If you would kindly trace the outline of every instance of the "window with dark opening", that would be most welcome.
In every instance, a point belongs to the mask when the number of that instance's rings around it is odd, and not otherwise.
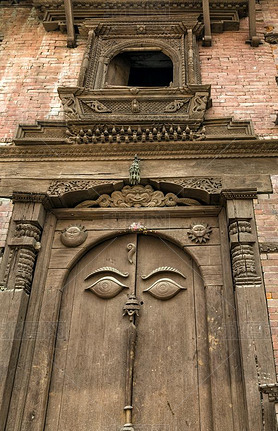
[[[109,65],[107,75],[106,81],[108,85],[129,86],[154,87],[161,86],[169,86],[173,79],[173,64],[170,58],[160,51],[135,51],[130,51],[119,54],[112,59]]]

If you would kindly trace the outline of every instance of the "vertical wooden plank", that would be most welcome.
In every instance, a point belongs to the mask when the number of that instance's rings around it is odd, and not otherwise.
[[[240,349],[238,337],[238,329],[233,285],[231,269],[231,265],[229,243],[226,215],[224,208],[219,215],[219,226],[221,241],[221,250],[223,274],[224,279],[223,292],[224,303],[226,319],[225,325],[226,329],[229,358],[231,382],[232,406],[234,426],[235,430],[247,430],[246,403],[243,387],[240,354]]]
[[[1,327],[0,336],[0,429],[4,431],[7,413],[13,386],[13,381],[17,364],[18,357],[26,312],[29,298],[25,291],[21,290],[8,290],[0,292],[0,323]]]
[[[137,331],[137,345],[135,358],[134,391],[133,401],[134,409],[134,424],[146,429],[170,430],[174,429],[200,431],[199,398],[197,367],[197,357],[195,316],[192,261],[182,250],[167,241],[153,237],[140,235],[139,240],[138,268],[137,281],[137,297],[142,304]],[[156,283],[165,278],[170,279],[187,288],[178,292],[176,296],[166,300],[159,299],[143,291]],[[171,267],[177,269],[185,275],[186,279],[174,272],[156,273],[145,280],[141,277],[161,267]]]
[[[56,218],[53,214],[48,214],[45,224],[41,240],[42,246],[37,259],[37,263],[33,281],[29,304],[26,316],[26,321],[30,323],[24,330],[23,339],[21,345],[18,363],[14,383],[6,429],[6,431],[20,431],[21,427],[22,417],[27,393],[28,383],[32,367],[32,361],[38,324],[45,284],[54,232],[56,224]],[[30,325],[32,326],[32,331],[30,335]]]
[[[213,431],[212,403],[211,382],[211,373],[209,357],[208,331],[207,322],[207,308],[205,298],[205,292],[203,279],[195,263],[193,266],[193,280],[195,301],[195,314],[197,338],[197,359],[198,381],[198,385],[200,405],[200,431]]]
[[[208,323],[209,350],[211,374],[212,401],[213,409],[213,431],[222,431],[226,429],[230,431],[234,430],[232,410],[231,385],[229,367],[229,363],[232,353],[229,352],[227,344],[227,337],[225,325],[226,321],[225,312],[225,307],[223,293],[223,286],[206,286],[207,315]]]
[[[128,285],[134,281],[135,265],[128,262],[127,242],[132,236],[120,236],[101,244],[83,257],[77,267],[76,272],[65,284],[65,289],[74,289],[73,306],[63,303],[67,310],[71,310],[71,314],[66,316],[66,323],[70,325],[69,338],[66,344],[57,340],[57,350],[58,364],[64,364],[65,379],[54,382],[53,378],[57,377],[55,359],[53,363],[56,330],[50,331],[49,336],[46,340],[37,340],[33,360],[33,369],[31,373],[22,426],[21,431],[40,431],[44,428],[51,372],[53,365],[52,396],[58,400],[57,404],[50,402],[48,408],[60,410],[55,413],[55,420],[58,424],[57,431],[95,428],[104,429],[116,423],[120,426],[124,421],[123,409],[124,405],[125,369],[124,360],[126,356],[124,332],[125,321],[122,316],[122,312],[126,299],[126,287],[117,296],[110,299],[99,298],[96,294],[86,290],[92,281],[91,277],[84,282],[89,273],[98,268],[113,267],[121,271],[129,273]],[[40,322],[41,326],[46,322],[58,322],[60,308],[61,284],[52,285],[53,275],[49,274],[43,302]],[[51,426],[51,418],[47,417],[47,427]],[[63,353],[63,349],[67,349],[66,360]],[[101,279],[101,274],[94,276]],[[61,317],[66,314],[62,310]],[[122,267],[117,266],[122,263]]]
[[[230,237],[231,249],[243,245],[248,246],[247,253],[247,258],[243,255],[239,256],[241,264],[239,277],[235,269],[233,275],[240,347],[242,369],[246,403],[246,411],[249,429],[253,431],[261,431],[264,426],[267,431],[274,429],[275,418],[273,405],[261,400],[261,396],[259,392],[259,384],[276,382],[273,352],[268,317],[265,291],[263,283],[257,237],[255,226],[252,199],[237,199],[235,194],[227,203],[227,215],[229,223],[239,223],[239,221],[248,221],[251,232],[242,231],[239,224],[235,233],[230,230]],[[236,262],[232,251],[232,264]],[[234,265],[237,270],[238,266]]]

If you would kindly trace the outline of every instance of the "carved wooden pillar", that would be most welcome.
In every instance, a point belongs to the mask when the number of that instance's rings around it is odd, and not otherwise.
[[[266,402],[262,402],[259,385],[275,381],[275,370],[265,293],[262,277],[258,244],[255,225],[252,199],[256,198],[256,192],[251,190],[223,191],[223,195],[227,202],[227,213],[229,232],[231,258],[238,327],[239,341],[241,352],[241,356],[243,379],[245,389],[246,407],[248,418],[249,431],[259,431],[264,430],[269,431],[274,429],[274,415],[273,406]]]
[[[0,340],[1,361],[0,376],[0,399],[2,403],[0,406],[0,429],[4,429],[6,417],[10,399],[21,340],[24,327],[24,323],[31,289],[33,276],[37,255],[40,249],[40,240],[45,218],[45,211],[43,203],[46,195],[36,194],[18,193],[13,196],[14,206],[7,242],[7,246],[3,257],[2,268],[0,276],[0,311],[2,330],[2,336]]]
[[[88,37],[86,49],[83,57],[79,75],[78,80],[78,86],[83,86],[85,85],[85,81],[86,75],[90,62],[90,56],[95,38],[95,29],[91,29],[88,33]]]

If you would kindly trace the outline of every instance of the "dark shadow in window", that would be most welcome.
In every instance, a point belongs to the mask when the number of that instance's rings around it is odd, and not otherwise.
[[[169,86],[173,79],[173,64],[170,58],[160,51],[130,51],[119,54],[113,58],[109,64],[106,81],[108,85],[123,86],[131,86],[152,87]]]

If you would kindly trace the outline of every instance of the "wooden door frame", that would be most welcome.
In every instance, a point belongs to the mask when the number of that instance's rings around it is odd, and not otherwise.
[[[234,320],[239,327],[239,332],[246,330],[246,324],[242,319],[242,313],[248,299],[238,299],[241,294],[237,290],[234,297],[233,280],[231,271],[230,250],[227,228],[235,219],[247,218],[254,221],[254,216],[251,212],[252,200],[244,196],[247,203],[241,215],[237,196],[225,196],[225,205],[227,209],[215,206],[161,208],[73,209],[51,209],[47,213],[42,239],[42,248],[37,260],[30,299],[25,320],[32,319],[39,321],[36,336],[26,341],[26,326],[24,330],[13,388],[6,431],[39,431],[43,430],[56,335],[57,325],[50,322],[58,322],[61,297],[61,288],[64,284],[70,270],[85,253],[95,245],[114,235],[130,232],[128,228],[99,230],[81,246],[74,249],[63,250],[64,268],[51,268],[51,260],[55,259],[51,249],[57,223],[62,219],[72,223],[78,220],[104,223],[116,217],[114,212],[121,223],[130,220],[138,221],[143,216],[149,221],[155,219],[154,225],[150,224],[146,233],[163,237],[183,248],[191,256],[198,266],[203,277],[207,300],[215,302],[215,291],[218,299],[224,295],[226,303],[233,302],[237,311],[238,318]],[[242,378],[246,388],[253,385],[251,398],[245,388],[245,399],[240,399],[235,383],[231,384],[231,397],[234,408],[233,418],[235,430],[243,429],[245,408],[248,412],[246,430],[261,431],[258,424],[252,429],[250,424],[254,423],[254,416],[262,424],[261,402],[260,395],[254,389],[254,381],[258,382],[258,375],[254,375],[254,365],[243,361],[248,349],[246,341],[243,337],[240,341],[241,355],[228,356],[232,382],[240,382]],[[160,229],[157,217],[164,217],[172,221],[178,218],[186,221],[189,217],[199,220],[205,220],[215,216],[219,217],[219,229],[221,237],[219,248],[221,255],[227,257],[222,260],[223,279],[219,279],[219,268],[212,264],[206,265],[209,256],[204,259],[203,247],[214,247],[208,244],[185,244],[184,239],[177,237],[177,229]],[[272,350],[266,304],[262,299],[264,293],[263,284],[256,292],[258,305],[254,307],[265,327],[265,340],[256,341],[264,361],[260,362],[261,372],[273,379]],[[229,352],[235,350],[238,340],[233,339],[234,328],[226,327],[225,332],[225,345]],[[223,420],[219,404],[215,405],[213,412],[214,428],[218,430]],[[266,431],[271,430],[273,411],[266,402],[264,408],[264,416],[267,426]],[[218,362],[214,352],[210,348],[210,367]],[[213,400],[218,399],[220,403],[223,398],[217,391],[217,386],[212,393]],[[256,255],[257,269],[260,273],[259,257]],[[233,214],[236,200],[238,208],[237,215]],[[257,237],[253,246],[258,249]],[[251,294],[243,288],[245,296]],[[224,303],[223,313],[228,313]],[[27,367],[26,373],[22,373],[22,368]],[[240,363],[242,368],[242,376],[239,372]],[[46,325],[50,323],[46,331]],[[47,337],[41,335],[47,333]],[[258,364],[255,366],[257,372]]]

